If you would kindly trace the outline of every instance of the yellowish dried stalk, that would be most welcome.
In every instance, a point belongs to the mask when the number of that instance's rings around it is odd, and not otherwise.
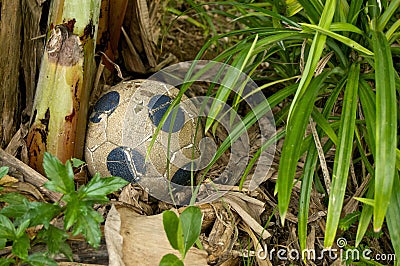
[[[29,156],[29,164],[39,172],[43,172],[42,164],[44,152],[50,152],[64,162],[72,157],[82,158],[86,125],[88,101],[95,71],[94,53],[101,0],[88,0],[84,1],[68,0],[56,0],[52,2],[49,20],[49,31],[41,66],[33,108],[30,131],[28,136]]]

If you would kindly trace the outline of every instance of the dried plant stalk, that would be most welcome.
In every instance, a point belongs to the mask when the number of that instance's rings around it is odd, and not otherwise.
[[[44,152],[50,152],[64,162],[72,157],[81,158],[83,153],[84,140],[86,125],[88,101],[95,71],[94,56],[101,0],[78,1],[74,0],[54,0],[52,4],[49,17],[49,30],[45,50],[42,61],[33,108],[30,131],[28,136],[29,156],[29,164],[39,172],[43,172],[42,165]]]

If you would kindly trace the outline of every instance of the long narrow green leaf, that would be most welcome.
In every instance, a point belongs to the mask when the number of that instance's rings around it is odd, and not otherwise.
[[[284,222],[290,199],[293,183],[295,173],[299,156],[299,152],[298,145],[302,143],[303,134],[308,121],[317,92],[322,81],[319,75],[314,81],[313,87],[311,84],[313,77],[326,42],[326,35],[316,32],[308,55],[307,60],[299,86],[293,101],[290,107],[288,118],[287,136],[285,140],[280,161],[280,166],[278,173],[277,187],[278,197],[278,207],[282,222]],[[331,24],[336,6],[336,0],[326,0],[324,8],[319,22],[319,26],[328,30]]]
[[[373,52],[372,52],[358,43],[353,40],[349,38],[331,31],[326,29],[324,29],[318,26],[304,23],[301,23],[302,26],[307,27],[321,33],[333,38],[354,49],[367,55],[373,56]]]
[[[392,1],[391,1],[388,7],[384,12],[379,18],[378,23],[378,29],[382,31],[383,31],[386,25],[392,17],[400,5],[400,0],[394,0]]]
[[[335,132],[329,123],[321,113],[319,113],[315,107],[312,113],[312,116],[314,120],[318,125],[332,141],[337,146],[338,138]]]
[[[390,47],[384,34],[380,31],[372,31],[372,39],[375,56],[375,67],[376,97],[376,131],[375,188],[374,231],[380,231],[391,197],[395,170],[397,139],[397,106],[395,82],[395,74]]]
[[[314,143],[310,142],[310,147],[308,151],[303,171],[304,174],[302,180],[301,186],[299,203],[298,222],[298,234],[300,246],[301,251],[307,248],[306,242],[307,238],[307,227],[309,207],[311,193],[314,174],[315,169],[318,161],[318,152]]]
[[[299,87],[297,91],[290,109],[289,114],[288,120],[290,120],[293,110],[299,98],[301,98],[307,89],[313,77],[324,48],[326,40],[326,35],[322,34],[317,31],[314,37],[303,73],[302,79],[300,80]],[[319,21],[319,26],[324,29],[329,29],[330,25],[331,25],[334,14],[333,10],[335,10],[336,6],[336,0],[327,0],[320,20]],[[288,167],[294,167],[293,165]]]
[[[344,104],[341,117],[341,124],[339,130],[339,140],[335,156],[331,190],[329,200],[326,229],[325,233],[324,244],[325,247],[331,247],[335,238],[342,208],[351,158],[352,152],[357,105],[358,84],[360,69],[360,65],[355,63],[350,67],[349,74],[344,96]]]
[[[397,266],[400,261],[400,222],[399,224],[400,216],[400,185],[399,176],[396,172],[394,183],[394,189],[392,194],[390,203],[388,207],[386,220],[391,238],[391,242],[393,246],[397,260]]]
[[[309,17],[311,21],[311,22],[316,23],[319,21],[323,8],[323,7],[320,1],[314,0],[298,0],[298,1],[302,6],[304,10]]]
[[[308,121],[318,92],[323,82],[330,73],[331,72],[325,71],[312,81],[305,93],[294,107],[292,115],[292,119],[289,120],[286,129],[286,136],[282,150],[280,165],[286,167],[279,167],[277,184],[278,202],[278,207],[283,224],[285,218],[286,212],[289,204],[291,192],[293,187],[293,182],[298,160],[300,156],[301,149],[299,149],[299,145],[303,142],[303,138]]]
[[[363,113],[365,120],[366,126],[366,130],[367,134],[364,135],[366,142],[375,158],[375,146],[376,110],[375,95],[368,83],[364,80],[360,78],[360,83],[359,96]],[[367,230],[369,225],[372,218],[373,211],[373,207],[367,204],[363,204],[362,212],[360,216],[358,228],[357,227],[356,241],[355,245],[358,246],[361,242]],[[373,167],[366,167],[372,176],[369,186],[368,190],[365,196],[368,199],[372,199],[374,195],[374,169],[368,169]],[[359,147],[361,157],[363,152]],[[364,159],[366,164],[369,164],[368,160]],[[359,140],[358,143],[359,146]]]

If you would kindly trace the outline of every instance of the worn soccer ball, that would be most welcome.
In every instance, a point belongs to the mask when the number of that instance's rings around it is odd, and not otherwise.
[[[103,176],[119,176],[133,183],[138,182],[146,187],[150,193],[154,190],[157,194],[168,193],[169,182],[183,186],[190,185],[192,179],[193,162],[200,154],[198,146],[200,137],[199,128],[197,124],[196,108],[184,95],[180,104],[169,115],[161,128],[146,160],[148,148],[164,115],[179,92],[175,87],[160,82],[148,80],[133,80],[131,81],[123,82],[111,88],[102,95],[94,106],[89,121],[86,139],[85,156],[91,176],[98,172]]]

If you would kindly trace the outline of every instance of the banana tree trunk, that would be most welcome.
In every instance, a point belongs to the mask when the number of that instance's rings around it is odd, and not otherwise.
[[[87,0],[83,1],[69,0],[54,0],[50,9],[49,22],[49,30],[38,81],[32,115],[30,130],[28,136],[29,160],[30,166],[43,173],[42,165],[44,152],[50,152],[64,162],[72,157],[81,158],[83,153],[84,140],[86,125],[88,101],[95,71],[94,55],[101,0]]]

